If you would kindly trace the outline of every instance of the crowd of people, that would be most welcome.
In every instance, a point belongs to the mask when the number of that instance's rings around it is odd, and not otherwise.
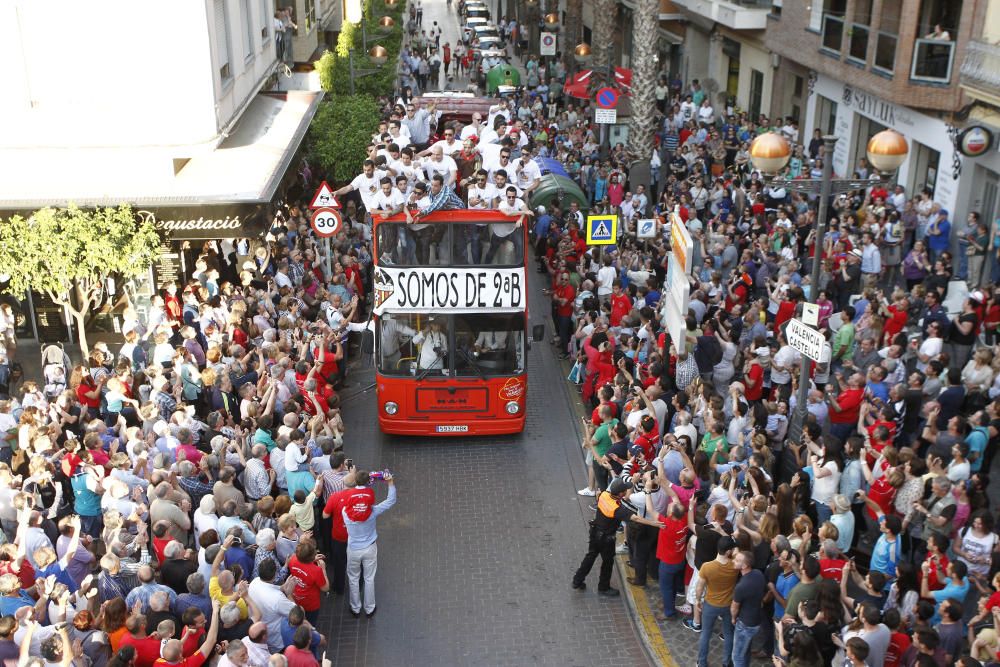
[[[524,53],[526,86],[467,122],[438,123],[440,113],[413,95],[428,86],[434,58],[457,77],[468,71],[469,50],[441,43],[441,27],[424,28],[415,2],[398,100],[387,100],[361,174],[341,188],[345,224],[327,257],[310,231],[303,202],[283,205],[265,239],[208,241],[183,284],[166,284],[147,311],[125,310],[120,349],[97,344],[84,364],[73,364],[58,345],[45,349],[43,377],[6,381],[0,411],[0,658],[8,664],[144,667],[160,665],[316,666],[329,640],[315,628],[326,596],[346,594],[352,615],[375,616],[376,519],[397,499],[392,475],[385,475],[386,499],[376,504],[375,480],[348,457],[340,401],[352,331],[363,330],[371,291],[372,217],[405,213],[411,223],[440,208],[497,209],[527,224],[552,306],[553,342],[587,408],[582,446],[590,480],[579,496],[595,498],[587,554],[571,583],[579,591],[599,557],[598,593],[610,596],[614,556],[627,553],[635,587],[660,586],[657,618],[699,633],[699,667],[721,634],[723,664],[743,666],[755,658],[793,667],[955,664],[970,667],[997,661],[1000,648],[1000,549],[989,492],[990,463],[1000,438],[1000,292],[994,285],[1000,234],[974,213],[959,231],[928,189],[915,194],[877,184],[832,200],[827,235],[815,238],[817,199],[770,185],[749,160],[749,142],[761,132],[780,131],[795,145],[787,176],[817,176],[825,158],[821,140],[801,137],[795,119],[753,118],[737,108],[717,109],[702,87],[661,78],[655,88],[659,119],[649,184],[629,180],[634,157],[621,144],[602,151],[587,103],[565,95],[567,69]],[[665,330],[664,301],[671,224],[683,224],[695,241],[685,340],[672,340]],[[790,346],[784,329],[807,301],[817,304],[826,353],[816,364]],[[535,157],[557,158],[585,194],[584,201],[532,202],[541,175]],[[616,213],[623,222],[619,244],[599,249],[585,245],[587,207],[593,213]],[[467,241],[472,263],[491,262],[511,232],[499,227]],[[386,245],[412,261],[431,262],[442,252],[416,234]],[[806,423],[791,429],[802,363],[810,368]],[[636,220],[657,219],[656,236],[638,239]],[[5,367],[17,359],[13,339],[5,336]],[[515,42],[524,28],[504,21],[504,35]],[[303,164],[301,183],[313,187],[319,176]],[[949,311],[961,284],[968,288],[960,308]],[[819,285],[808,278],[814,261],[823,265]],[[855,175],[871,175],[862,159]]]

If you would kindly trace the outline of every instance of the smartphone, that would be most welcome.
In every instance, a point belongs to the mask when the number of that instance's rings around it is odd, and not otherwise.
[[[354,464],[353,459],[349,458],[347,459],[346,459],[345,463],[348,469],[353,468]]]

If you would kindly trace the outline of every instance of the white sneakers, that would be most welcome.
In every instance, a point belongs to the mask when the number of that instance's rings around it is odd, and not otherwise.
[[[581,496],[593,497],[596,496],[596,492],[592,489],[588,487],[586,487],[576,492]]]

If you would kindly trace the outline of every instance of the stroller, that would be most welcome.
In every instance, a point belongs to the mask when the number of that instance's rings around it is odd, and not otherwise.
[[[43,347],[41,358],[44,382],[43,393],[49,401],[53,401],[63,392],[67,389],[69,376],[72,370],[71,361],[60,342]]]

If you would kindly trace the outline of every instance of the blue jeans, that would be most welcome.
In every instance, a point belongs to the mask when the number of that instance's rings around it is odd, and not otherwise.
[[[683,593],[684,587],[684,583],[685,561],[678,564],[667,564],[661,561],[659,564],[659,574],[658,578],[660,590],[663,602],[663,612],[665,616],[672,617],[676,614],[675,603],[675,593],[679,591]]]
[[[828,504],[815,501],[813,503],[817,517],[817,530],[824,522],[829,521],[832,515],[832,511]]]
[[[730,664],[733,650],[734,634],[734,629],[731,618],[729,606],[718,607],[705,602],[703,606],[697,667],[707,667],[709,645],[714,633],[714,626],[717,619],[721,620],[724,640],[723,655],[724,665]]]
[[[849,437],[855,428],[856,424],[836,423],[830,424],[830,434],[838,438],[839,440],[844,441]]]
[[[760,626],[745,626],[742,621],[738,620],[735,626],[732,654],[732,663],[734,667],[748,667],[750,663],[750,653],[752,640],[759,630]]]

